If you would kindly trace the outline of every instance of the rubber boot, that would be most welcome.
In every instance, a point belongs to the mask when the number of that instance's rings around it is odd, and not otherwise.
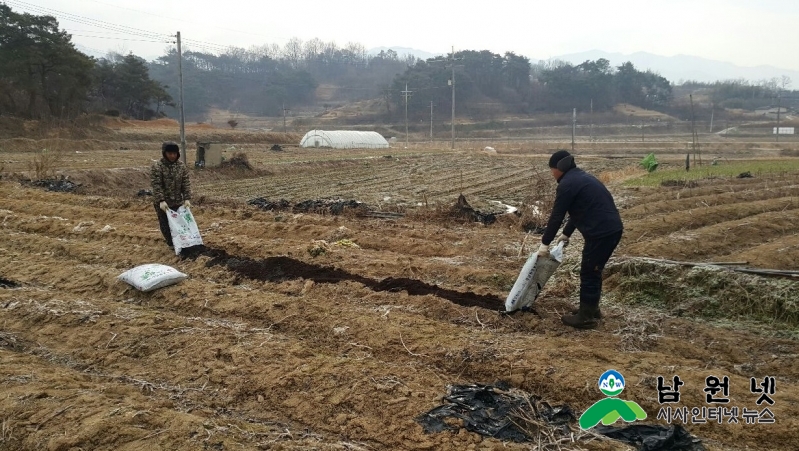
[[[599,307],[596,308],[594,319],[600,320],[602,319],[602,315],[601,311]],[[575,309],[570,313],[573,315],[577,315],[579,311],[579,309]]]
[[[576,315],[566,315],[561,317],[563,324],[576,328],[583,329],[593,329],[597,327],[599,321],[595,318],[599,315],[598,307],[588,307],[581,305]]]

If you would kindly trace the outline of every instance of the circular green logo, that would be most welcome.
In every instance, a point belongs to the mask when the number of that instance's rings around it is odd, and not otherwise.
[[[601,392],[607,396],[618,396],[624,389],[625,384],[623,376],[615,370],[608,370],[600,376],[598,384]]]

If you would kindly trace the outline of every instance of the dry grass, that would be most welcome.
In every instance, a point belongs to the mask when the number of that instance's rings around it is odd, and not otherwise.
[[[660,119],[660,120],[677,122],[679,119],[660,112],[639,107],[630,104],[622,103],[623,104],[618,104],[612,109],[617,113],[638,119],[644,119],[648,120],[655,119]]]
[[[566,249],[564,260],[550,279],[545,286],[546,294],[549,297],[567,299],[579,292],[580,279],[579,277],[581,262],[581,252],[582,244],[576,245],[573,241]]]
[[[549,406],[535,397],[526,397],[527,405],[512,411],[511,421],[531,439],[531,443],[536,450],[546,451],[575,450],[585,450],[578,444],[586,444],[593,441],[605,441],[612,442],[616,449],[629,449],[619,442],[615,441],[589,430],[583,430],[571,423],[557,426],[546,421],[540,413],[548,410]]]
[[[220,167],[225,168],[236,168],[240,169],[253,170],[246,153],[242,152],[235,152],[231,158],[225,161],[223,161]]]
[[[520,223],[523,230],[528,231],[542,231],[546,226],[554,204],[555,196],[556,184],[548,172],[539,171],[534,173],[530,183],[530,194],[525,197],[522,205],[519,210],[521,213],[521,219]]]
[[[9,442],[12,440],[13,428],[9,422],[5,418],[2,422],[2,426],[0,429],[0,443]]]
[[[631,179],[642,176],[647,174],[647,172],[639,166],[632,165],[621,169],[601,172],[596,176],[605,186],[624,182]]]
[[[649,351],[653,350],[656,345],[658,340],[663,334],[662,325],[666,315],[655,312],[646,312],[638,310],[626,310],[624,317],[625,320],[618,329],[613,334],[620,337],[619,350],[623,352],[634,352]]]
[[[466,219],[460,215],[460,212],[451,204],[440,203],[438,202],[432,205],[426,202],[424,206],[418,208],[410,209],[405,212],[405,217],[411,220],[429,223],[435,223],[447,225],[452,225],[461,224],[474,221]]]
[[[55,177],[57,171],[60,169],[63,158],[63,152],[59,150],[53,150],[43,149],[42,151],[35,155],[29,165],[29,170],[33,176],[34,180],[41,180]]]
[[[606,289],[615,293],[623,303],[666,309],[676,316],[699,317],[714,320],[732,320],[759,321],[770,324],[780,323],[784,326],[795,327],[799,324],[799,300],[795,294],[799,288],[799,281],[760,277],[739,273],[716,267],[698,267],[686,268],[679,265],[652,262],[639,258],[626,258],[609,264],[606,268]],[[657,334],[657,329],[640,322],[634,327],[650,334]]]

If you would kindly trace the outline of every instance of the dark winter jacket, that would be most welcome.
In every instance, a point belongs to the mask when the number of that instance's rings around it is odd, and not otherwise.
[[[151,185],[153,196],[153,202],[158,203],[165,200],[171,208],[179,206],[185,200],[191,199],[191,187],[189,175],[189,171],[185,165],[179,159],[173,163],[168,161],[165,157],[153,165],[151,172]]]
[[[554,206],[542,239],[543,244],[548,245],[552,242],[567,212],[570,216],[562,233],[570,237],[576,227],[585,239],[595,239],[602,238],[623,230],[622,222],[612,196],[605,186],[593,176],[578,168],[574,167],[566,171],[564,175],[559,179]]]

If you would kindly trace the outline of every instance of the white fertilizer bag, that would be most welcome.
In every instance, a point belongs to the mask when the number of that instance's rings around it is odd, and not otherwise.
[[[177,283],[187,278],[187,275],[169,266],[160,264],[145,264],[133,268],[119,275],[118,279],[131,285],[141,291],[146,292]]]
[[[506,300],[505,304],[506,312],[513,312],[520,309],[530,308],[547,281],[555,271],[562,261],[563,257],[563,249],[564,243],[562,242],[550,251],[550,257],[539,259],[537,251],[531,253],[524,265]]]
[[[199,229],[190,210],[182,206],[175,211],[168,210],[167,215],[174,248],[176,255],[179,255],[182,249],[203,244]]]

